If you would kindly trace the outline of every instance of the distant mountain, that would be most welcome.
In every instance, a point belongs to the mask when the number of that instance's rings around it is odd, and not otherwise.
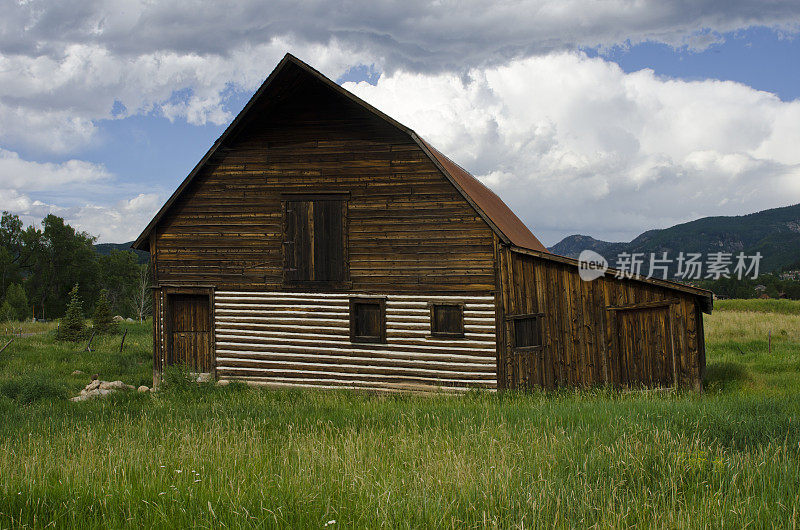
[[[552,253],[577,258],[582,250],[590,249],[604,256],[612,266],[616,263],[616,257],[623,252],[661,255],[665,250],[670,258],[676,258],[679,252],[708,254],[717,252],[744,253],[749,256],[758,252],[762,254],[761,273],[779,270],[797,263],[800,258],[800,204],[767,210],[743,216],[724,216],[703,218],[664,229],[646,231],[628,243],[601,241],[585,235],[570,235],[549,249]]]
[[[143,264],[147,264],[149,261],[149,253],[141,250],[133,250],[131,246],[133,242],[126,243],[105,243],[95,244],[94,247],[96,252],[101,255],[106,255],[110,254],[112,250],[125,251],[133,251],[137,256],[138,263]]]

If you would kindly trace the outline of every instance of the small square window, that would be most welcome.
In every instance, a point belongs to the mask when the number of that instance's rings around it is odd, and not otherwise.
[[[464,331],[463,304],[459,303],[431,303],[431,335],[445,337],[464,337]]]
[[[540,315],[520,315],[512,317],[513,327],[514,348],[529,348],[541,346]]]
[[[386,342],[385,302],[385,299],[357,298],[350,300],[350,333],[352,342]]]

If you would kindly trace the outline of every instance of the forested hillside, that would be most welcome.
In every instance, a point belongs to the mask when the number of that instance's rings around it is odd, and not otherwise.
[[[606,242],[584,235],[570,235],[549,249],[557,254],[576,258],[584,248],[593,250],[604,256],[614,266],[617,257],[620,253],[667,253],[674,258],[679,252],[708,254],[717,252],[744,253],[751,256],[760,251],[762,257],[761,272],[770,272],[788,268],[800,259],[800,204],[767,210],[743,216],[724,216],[703,218],[664,229],[646,231],[629,242]]]
[[[138,264],[149,264],[149,253],[144,251],[133,249],[131,247],[133,241],[125,243],[100,243],[94,244],[94,248],[97,253],[104,256],[108,255],[115,251],[127,251],[132,252],[136,255]]]

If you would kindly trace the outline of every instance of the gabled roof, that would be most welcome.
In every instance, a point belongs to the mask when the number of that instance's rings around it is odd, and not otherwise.
[[[443,171],[460,186],[464,193],[475,202],[480,209],[487,213],[498,230],[507,237],[511,244],[516,246],[544,252],[549,252],[527,227],[501,199],[490,189],[460,166],[451,160],[421,138],[420,141],[429,151]]]
[[[249,113],[286,69],[291,65],[299,68],[332,89],[409,136],[423,151],[493,230],[504,243],[541,252],[548,251],[524,224],[498,196],[474,177],[419,137],[414,131],[388,116],[335,83],[302,61],[287,53],[241,111],[184,180],[131,246],[136,249],[149,250],[147,243],[150,233],[195,177],[208,162],[243,125]]]

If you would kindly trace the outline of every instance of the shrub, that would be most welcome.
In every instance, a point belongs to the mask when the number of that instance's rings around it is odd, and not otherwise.
[[[41,377],[30,377],[22,381],[22,388],[17,400],[24,404],[28,404],[42,400],[59,400],[67,398],[66,388],[60,384],[40,376]]]
[[[70,292],[70,301],[65,315],[61,320],[56,337],[57,340],[76,342],[84,338],[86,330],[82,312],[82,305],[78,295],[78,284],[76,284]]]
[[[5,299],[0,305],[0,322],[8,322],[14,320],[14,312],[12,306]]]
[[[0,394],[24,404],[29,404],[37,401],[46,400],[59,400],[67,398],[67,389],[61,384],[53,381],[44,375],[37,374],[35,375],[29,375],[21,379],[7,380],[0,384]]]
[[[9,285],[6,291],[4,299],[3,306],[7,304],[10,311],[11,318],[9,320],[24,321],[30,316],[28,300],[25,292],[22,286],[15,283]]]
[[[96,304],[92,319],[94,330],[99,334],[112,334],[118,331],[117,323],[114,321],[108,300],[107,290],[103,289]]]
[[[0,394],[7,397],[11,399],[17,399],[22,391],[22,383],[18,380],[15,379],[11,380],[6,380],[0,383]]]
[[[164,366],[161,376],[161,390],[186,391],[194,390],[197,386],[196,380],[192,375],[188,368],[176,365]]]
[[[222,389],[216,386],[215,381],[198,382],[198,374],[192,371],[191,367],[178,365],[164,366],[161,376],[160,389],[169,393],[187,395],[192,395],[198,397],[208,395]]]

